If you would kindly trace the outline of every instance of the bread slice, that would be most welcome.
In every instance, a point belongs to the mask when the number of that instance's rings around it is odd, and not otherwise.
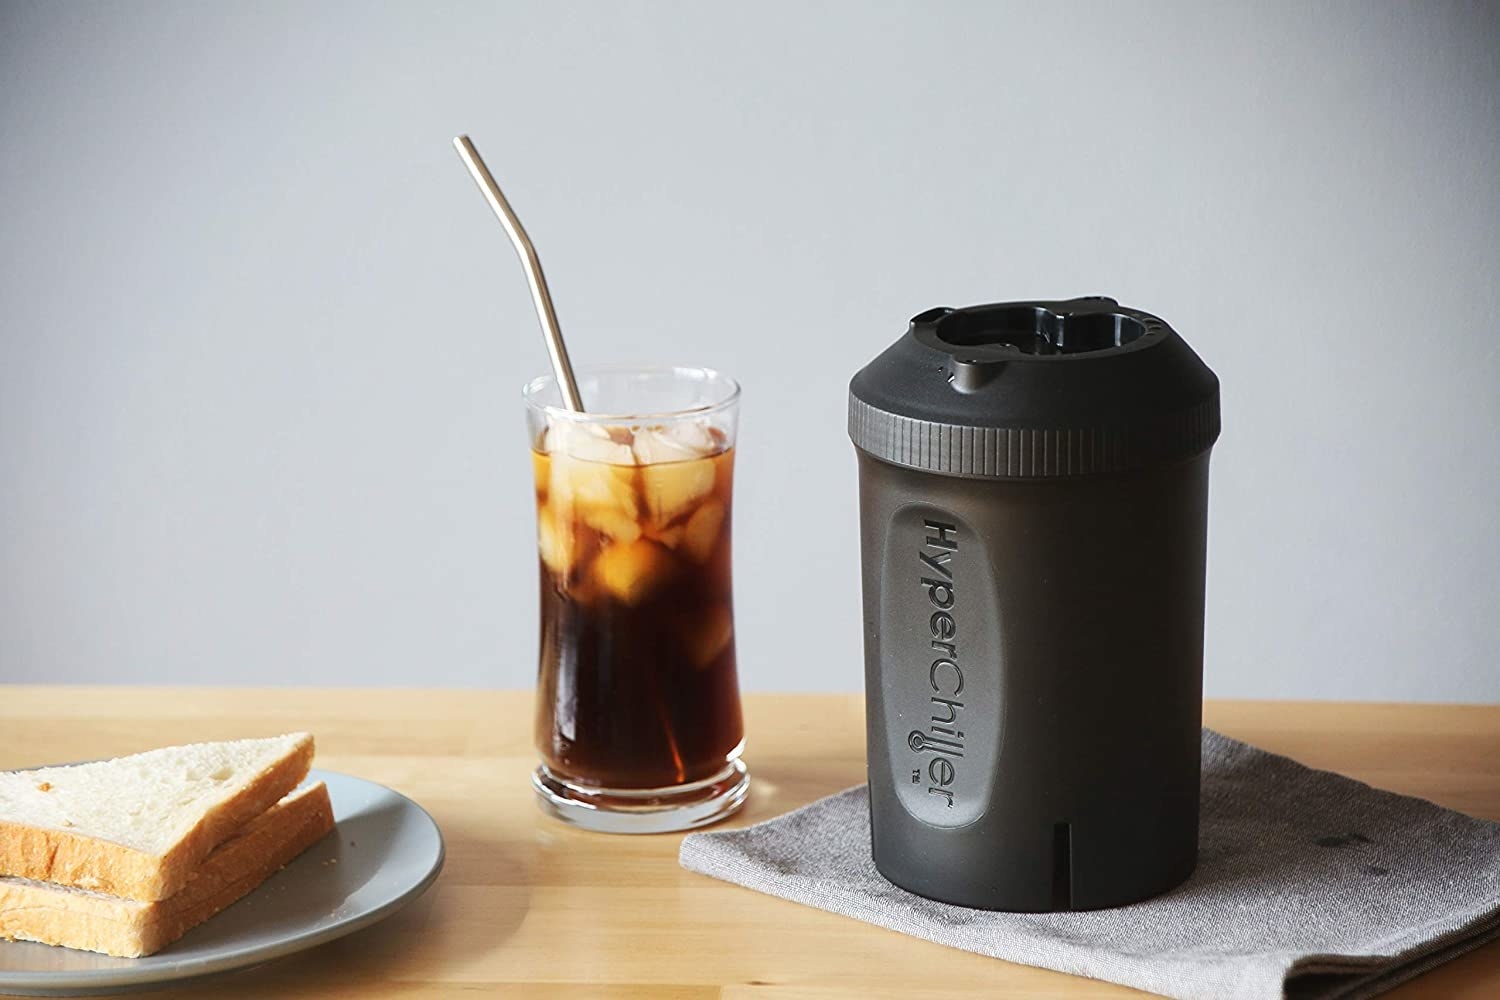
[[[333,829],[334,822],[326,786],[320,782],[296,791],[249,823],[242,831],[218,847],[197,867],[187,885],[171,898],[151,903],[122,899],[90,891],[10,877],[0,878],[0,938],[39,942],[130,958],[152,954],[237,900]]]
[[[288,793],[307,775],[314,752],[313,736],[301,733],[270,738],[199,744],[161,749],[101,762],[0,773],[0,875],[68,885],[146,902],[164,899],[181,889],[199,863],[217,846]]]

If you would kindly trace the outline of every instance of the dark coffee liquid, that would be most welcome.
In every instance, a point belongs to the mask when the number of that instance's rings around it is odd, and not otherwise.
[[[729,504],[732,474],[731,450],[707,458],[632,469],[535,454],[539,509],[541,633],[536,735],[543,761],[557,777],[575,784],[613,789],[655,789],[709,778],[722,772],[743,737],[733,634]]]

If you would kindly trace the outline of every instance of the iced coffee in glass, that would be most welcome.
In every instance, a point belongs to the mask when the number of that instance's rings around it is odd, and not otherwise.
[[[540,648],[535,739],[541,760],[532,781],[544,809],[565,821],[604,832],[645,833],[687,829],[716,821],[740,808],[748,788],[736,667],[731,578],[731,504],[739,386],[719,373],[702,368],[625,366],[579,368],[577,381],[587,413],[565,410],[553,377],[538,378],[525,387],[535,485],[540,582]]]

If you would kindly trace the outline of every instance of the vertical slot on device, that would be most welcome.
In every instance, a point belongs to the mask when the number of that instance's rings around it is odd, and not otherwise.
[[[1051,908],[1055,911],[1072,910],[1072,880],[1071,876],[1072,846],[1071,823],[1064,821],[1054,823],[1053,838],[1052,879],[1052,891]]]

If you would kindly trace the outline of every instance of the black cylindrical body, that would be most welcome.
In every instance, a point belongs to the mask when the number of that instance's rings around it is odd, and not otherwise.
[[[1189,876],[1196,858],[1208,451],[1218,432],[1218,380],[1162,321],[1103,298],[929,311],[851,383],[851,434],[859,450],[870,795],[874,861],[888,879],[921,895],[964,905],[1021,912],[1120,906],[1167,890]]]

